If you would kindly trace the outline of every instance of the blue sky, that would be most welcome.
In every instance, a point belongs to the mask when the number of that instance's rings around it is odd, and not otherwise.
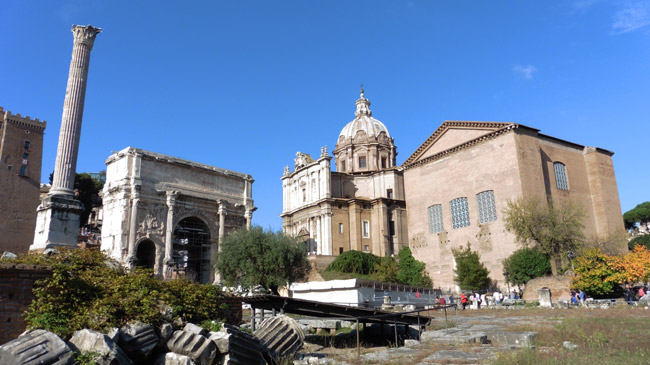
[[[399,165],[445,120],[507,121],[529,125],[558,138],[615,151],[614,162],[623,212],[650,198],[650,170],[647,150],[650,110],[650,0],[640,1],[369,1],[24,1],[7,2],[0,9],[0,105],[11,111],[47,120],[42,174],[44,182],[53,170],[72,46],[71,24],[91,25],[105,29],[98,36],[92,54],[77,171],[97,172],[105,168],[104,161],[112,152],[131,146],[253,175],[253,195],[257,208],[252,222],[266,227],[281,228],[282,191],[280,178],[285,165],[292,165],[296,150],[316,155],[325,144],[331,152],[341,129],[353,118],[360,83],[364,83],[373,114],[387,126],[398,148]]]

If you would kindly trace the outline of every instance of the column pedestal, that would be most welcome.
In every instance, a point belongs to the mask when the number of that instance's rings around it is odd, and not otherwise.
[[[43,250],[59,246],[77,248],[77,238],[80,225],[80,216],[84,209],[84,205],[72,196],[64,195],[52,195],[44,198],[41,202],[37,209],[37,217],[34,241],[28,250]]]

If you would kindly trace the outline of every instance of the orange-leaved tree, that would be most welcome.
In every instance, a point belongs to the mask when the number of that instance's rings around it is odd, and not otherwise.
[[[644,246],[639,245],[634,247],[633,251],[623,256],[615,256],[611,257],[610,262],[616,273],[611,279],[613,281],[619,283],[626,283],[624,282],[634,283],[642,281],[645,282],[650,278],[650,250]]]

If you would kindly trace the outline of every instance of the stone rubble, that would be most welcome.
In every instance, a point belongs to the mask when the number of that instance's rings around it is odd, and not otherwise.
[[[127,365],[134,364],[117,344],[114,339],[107,335],[100,332],[94,331],[88,329],[84,329],[79,331],[76,331],[68,342],[81,352],[94,352],[100,355],[93,359],[98,365],[110,365],[114,364]]]
[[[35,330],[31,331],[27,331],[17,338],[1,346],[0,347],[0,364],[17,364],[26,365],[49,364],[64,365],[73,364],[74,360],[73,349],[61,339],[53,333],[43,330]]]
[[[271,352],[275,359],[280,359],[294,356],[303,346],[305,337],[303,331],[295,320],[285,315],[279,315],[264,320],[254,334]]]

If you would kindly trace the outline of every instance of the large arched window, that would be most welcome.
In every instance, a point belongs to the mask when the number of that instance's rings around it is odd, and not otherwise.
[[[202,283],[206,283],[210,282],[210,234],[207,226],[201,219],[194,217],[189,217],[182,220],[176,225],[173,235],[173,257],[179,270],[184,271],[186,276]]]
[[[554,169],[557,189],[562,190],[569,190],[568,180],[567,178],[566,167],[563,163],[559,162],[554,162]]]

